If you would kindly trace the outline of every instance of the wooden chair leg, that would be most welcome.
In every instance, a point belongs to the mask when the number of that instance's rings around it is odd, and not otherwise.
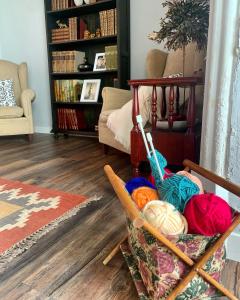
[[[139,177],[140,175],[139,167],[139,163],[135,164],[132,164],[132,173],[133,177]]]
[[[28,135],[28,140],[30,144],[33,140],[33,134],[28,134],[27,137]]]
[[[109,146],[105,144],[103,144],[103,151],[105,155],[107,155],[109,151]]]
[[[117,244],[112,250],[106,258],[104,259],[103,264],[106,265],[107,265],[118,252],[120,250],[120,246],[128,237],[128,235],[127,235],[118,243]]]

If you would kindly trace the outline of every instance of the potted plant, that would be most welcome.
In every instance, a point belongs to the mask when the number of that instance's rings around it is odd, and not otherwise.
[[[207,47],[207,41],[209,18],[209,0],[169,0],[162,3],[163,7],[168,7],[165,17],[160,19],[160,31],[154,31],[148,35],[148,38],[155,41],[155,42],[160,43],[166,39],[165,47],[169,50],[176,50],[180,48],[183,50],[183,75],[184,77],[185,57],[185,47],[190,43],[196,43],[197,49],[200,50]]]

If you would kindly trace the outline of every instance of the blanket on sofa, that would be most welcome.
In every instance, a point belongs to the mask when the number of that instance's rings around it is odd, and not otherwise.
[[[107,122],[107,126],[114,134],[116,140],[120,143],[128,150],[130,150],[130,133],[133,127],[132,116],[132,104],[133,100],[131,100],[120,108],[112,112],[109,116]],[[152,86],[141,86],[138,92],[139,104],[139,108],[143,121],[143,126],[145,126],[148,121],[151,122],[151,108],[152,90]],[[159,102],[161,90],[160,86],[157,90],[157,94],[158,102]],[[158,118],[160,115],[160,105],[157,105],[158,109],[157,112]]]

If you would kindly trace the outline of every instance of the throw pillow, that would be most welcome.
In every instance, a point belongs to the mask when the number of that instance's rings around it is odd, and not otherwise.
[[[16,106],[16,100],[14,96],[13,83],[13,81],[11,80],[0,80],[0,106]]]

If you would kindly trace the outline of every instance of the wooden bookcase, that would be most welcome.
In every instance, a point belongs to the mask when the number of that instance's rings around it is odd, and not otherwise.
[[[56,136],[60,133],[66,134],[74,134],[92,137],[97,137],[96,125],[98,124],[98,119],[102,105],[102,100],[101,93],[104,86],[116,86],[120,88],[129,88],[127,82],[130,77],[130,0],[100,0],[93,4],[86,4],[59,10],[52,10],[52,0],[45,0],[45,10],[46,28],[48,52],[49,78],[51,99],[52,117],[52,131]],[[90,30],[97,30],[93,26],[100,27],[100,23],[99,12],[106,10],[116,9],[117,13],[117,34],[115,35],[96,37],[89,39],[83,39],[71,40],[60,42],[52,42],[52,29],[58,28],[56,20],[66,20],[73,17],[91,19],[91,16],[95,16],[95,24],[87,24],[92,28],[86,28]],[[53,72],[52,65],[52,51],[71,51],[73,50],[85,52],[89,62],[93,65],[96,53],[100,53],[105,52],[105,46],[111,46],[117,44],[117,58],[118,68],[115,70],[61,73]],[[98,101],[94,103],[68,102],[57,102],[55,98],[54,84],[55,80],[71,80],[75,80],[97,79],[101,79],[100,91]],[[63,128],[59,124],[60,113],[61,109],[68,109],[77,111],[77,118],[87,118],[82,122],[86,122],[84,128],[73,129]]]

